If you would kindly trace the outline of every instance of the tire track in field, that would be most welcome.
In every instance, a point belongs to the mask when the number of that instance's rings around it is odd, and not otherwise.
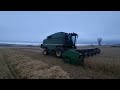
[[[13,67],[8,60],[6,54],[5,56],[5,52],[2,50],[0,50],[1,51],[0,54],[1,59],[0,57],[1,61],[0,59],[1,64],[0,67],[1,65],[0,69],[4,69],[0,71],[1,74],[2,72],[2,74],[0,78],[3,79],[20,79],[19,73],[18,75],[17,73]]]

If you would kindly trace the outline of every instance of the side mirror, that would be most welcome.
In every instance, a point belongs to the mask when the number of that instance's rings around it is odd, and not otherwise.
[[[78,39],[78,34],[77,37]]]

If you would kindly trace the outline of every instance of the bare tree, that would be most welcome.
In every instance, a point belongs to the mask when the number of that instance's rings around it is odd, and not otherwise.
[[[102,40],[102,38],[101,37],[97,39],[98,44],[100,47]]]

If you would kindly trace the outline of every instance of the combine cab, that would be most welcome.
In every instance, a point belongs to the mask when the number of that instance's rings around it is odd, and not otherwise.
[[[43,40],[43,44],[41,44],[41,48],[43,48],[44,49],[43,54],[45,55],[52,54],[52,53],[56,55],[56,57],[60,57],[63,58],[64,62],[72,64],[78,64],[76,65],[83,64],[84,64],[84,58],[87,57],[95,55],[100,53],[100,49],[96,48],[84,49],[79,49],[81,50],[76,49],[76,44],[75,46],[76,40],[76,38],[79,36],[75,33],[71,33],[60,32],[53,34],[47,37],[48,38]]]

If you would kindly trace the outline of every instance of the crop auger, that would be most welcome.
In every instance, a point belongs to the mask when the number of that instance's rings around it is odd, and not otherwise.
[[[61,32],[57,32],[57,33],[50,35],[45,39],[44,38],[43,42],[40,47],[44,49],[43,54],[46,55],[54,53],[57,56],[55,57],[59,57],[63,58],[63,61],[67,63],[78,65],[84,65],[84,58],[87,57],[95,55],[100,53],[100,49],[98,48],[82,49],[76,49],[76,44],[75,46],[76,40],[76,38],[79,36],[75,33],[69,33]]]

